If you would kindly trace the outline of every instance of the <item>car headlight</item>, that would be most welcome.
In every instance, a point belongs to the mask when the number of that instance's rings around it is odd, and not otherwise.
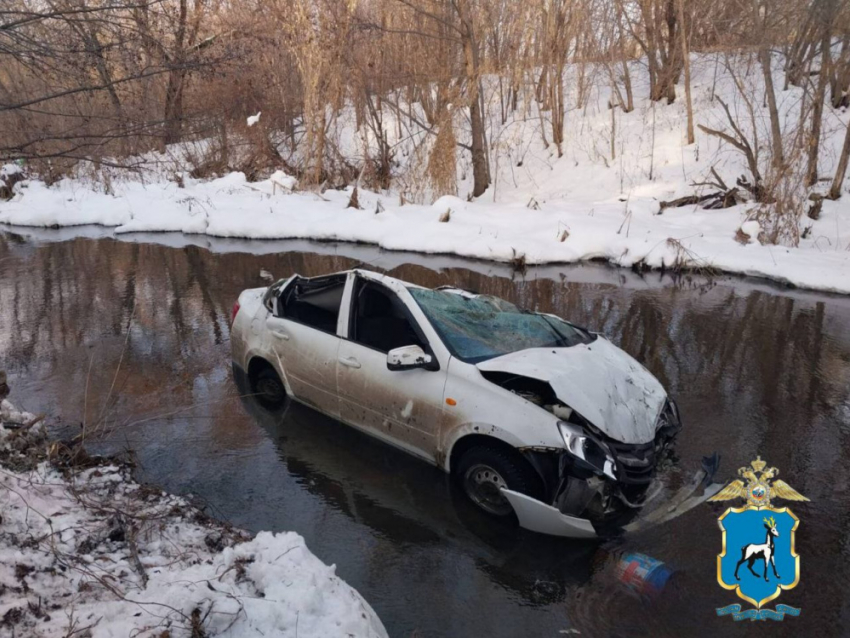
[[[677,404],[672,399],[668,399],[665,403],[657,418],[656,425],[656,431],[665,430],[670,434],[675,434],[681,427],[681,422]]]
[[[605,444],[590,436],[579,426],[563,421],[558,421],[558,427],[564,441],[566,449],[574,456],[582,461],[593,469],[616,481],[616,475],[615,471],[616,463],[612,454]]]

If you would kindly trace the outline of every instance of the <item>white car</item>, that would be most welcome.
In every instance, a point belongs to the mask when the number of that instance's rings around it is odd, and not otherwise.
[[[677,408],[657,379],[635,360],[603,337],[557,317],[523,310],[504,300],[450,287],[428,289],[369,271],[357,269],[319,277],[292,276],[269,287],[243,291],[233,309],[231,338],[233,363],[247,374],[251,388],[266,405],[280,404],[288,396],[435,465],[457,478],[465,493],[478,507],[495,516],[517,515],[521,526],[540,532],[575,537],[593,537],[601,523],[640,506],[655,475],[657,462],[680,427]]]

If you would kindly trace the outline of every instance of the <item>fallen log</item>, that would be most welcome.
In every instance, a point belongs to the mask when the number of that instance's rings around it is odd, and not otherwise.
[[[673,200],[660,202],[660,209],[659,214],[668,208],[675,208],[690,205],[698,205],[702,208],[711,210],[727,208],[734,206],[742,202],[737,188],[733,188],[728,190],[722,190],[705,195],[689,195]]]

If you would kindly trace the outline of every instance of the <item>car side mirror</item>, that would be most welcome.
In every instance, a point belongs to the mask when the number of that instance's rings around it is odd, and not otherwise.
[[[425,353],[423,349],[417,345],[411,345],[390,350],[387,355],[387,368],[392,371],[401,371],[421,368],[433,370],[438,369],[436,362],[433,356]]]

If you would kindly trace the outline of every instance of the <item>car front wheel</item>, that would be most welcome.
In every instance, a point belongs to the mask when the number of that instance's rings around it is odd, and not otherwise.
[[[532,468],[518,453],[500,446],[482,445],[471,449],[464,454],[460,461],[457,474],[462,487],[468,498],[481,509],[492,515],[506,517],[513,513],[513,509],[506,497],[500,492],[503,488],[525,494],[538,499],[543,493],[540,479]]]
[[[276,371],[270,367],[265,367],[252,378],[252,391],[256,396],[258,402],[268,408],[278,408],[283,404],[286,398],[286,390]]]

